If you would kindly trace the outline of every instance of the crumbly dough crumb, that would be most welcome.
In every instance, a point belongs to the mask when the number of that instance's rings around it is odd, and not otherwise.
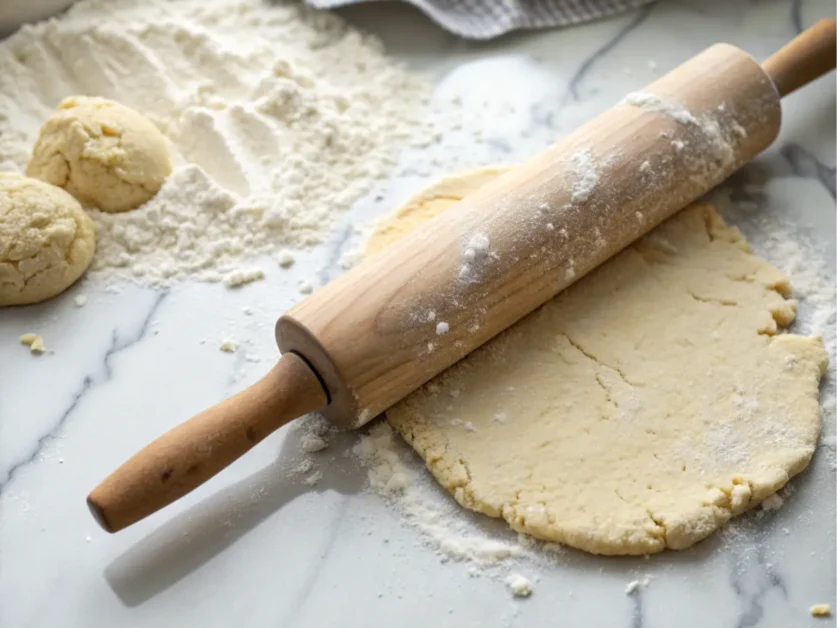
[[[329,445],[322,437],[315,434],[305,434],[300,441],[301,449],[307,453],[311,453],[323,450]]]
[[[505,582],[514,597],[529,597],[533,591],[533,586],[530,580],[518,573],[512,573],[506,578]]]
[[[831,614],[831,608],[830,604],[817,604],[810,607],[810,614],[815,617],[829,617]]]
[[[280,267],[284,268],[288,268],[292,266],[296,261],[294,255],[290,251],[286,250],[281,250],[277,255],[277,261]]]
[[[768,497],[762,502],[761,506],[763,510],[778,510],[782,506],[784,501],[782,497],[776,493]]]
[[[230,273],[224,278],[224,283],[227,287],[234,288],[263,279],[265,275],[261,269],[257,268],[251,268],[253,269],[237,270]]]
[[[31,354],[40,354],[44,352],[45,348],[43,340],[41,336],[33,333],[27,333],[20,336],[20,340],[22,344],[29,346]]]
[[[235,352],[238,348],[238,344],[233,338],[229,337],[225,337],[222,341],[220,345],[220,350],[224,352],[231,353]]]

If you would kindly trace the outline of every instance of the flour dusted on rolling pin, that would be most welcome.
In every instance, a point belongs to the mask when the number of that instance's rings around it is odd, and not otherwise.
[[[698,132],[705,142],[707,151],[711,156],[725,166],[734,162],[735,158],[734,150],[730,142],[726,139],[718,120],[707,115],[699,118],[694,115],[687,109],[678,103],[666,100],[654,94],[645,92],[634,92],[629,94],[617,104],[622,105],[631,105],[644,110],[663,114],[684,126],[690,127]],[[729,125],[733,133],[746,137],[746,130],[732,118]],[[677,154],[688,148],[687,144],[681,140],[673,139],[672,146]],[[723,104],[718,107],[717,114],[727,113]]]
[[[462,254],[462,264],[459,270],[459,276],[460,280],[466,283],[472,283],[478,281],[477,274],[481,266],[483,265],[490,254],[490,242],[488,236],[484,233],[476,233],[469,238]]]
[[[625,96],[619,104],[626,104],[636,106],[643,109],[656,112],[663,113],[683,124],[693,124],[700,127],[698,120],[687,110],[678,104],[665,101],[658,96],[649,93],[641,92],[633,92]]]
[[[571,199],[572,203],[583,203],[587,201],[598,185],[600,180],[600,175],[595,163],[591,149],[585,149],[572,155],[571,159],[573,166],[574,179],[573,183]]]
[[[588,201],[599,185],[601,178],[600,171],[592,151],[588,148],[572,153],[569,159],[571,176],[570,201],[572,205],[579,205]],[[485,233],[479,232],[470,236],[464,246],[462,254],[462,263],[459,270],[459,279],[465,283],[476,283],[482,266],[491,258],[496,258],[496,254],[491,254],[489,237]],[[542,203],[538,208],[539,215],[546,218],[550,213],[550,206],[546,203]],[[544,229],[551,231],[555,228],[552,222],[547,222],[542,225]],[[571,207],[567,205],[564,209]]]

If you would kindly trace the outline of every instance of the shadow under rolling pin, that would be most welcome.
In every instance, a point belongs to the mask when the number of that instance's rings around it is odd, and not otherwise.
[[[361,426],[539,306],[716,185],[771,144],[779,132],[781,98],[835,68],[837,30],[834,20],[820,20],[760,65],[740,49],[722,43],[711,47],[507,174],[474,193],[382,253],[366,261],[295,306],[277,321],[276,338],[283,355],[275,367],[258,383],[167,432],[127,461],[91,492],[86,502],[103,529],[115,533],[166,506],[212,477],[279,427],[308,412],[319,411],[343,429]],[[463,253],[476,236],[493,253],[463,274]],[[598,164],[598,185],[578,193],[578,159]],[[430,311],[449,324],[450,333],[437,335],[436,324],[417,314]]]

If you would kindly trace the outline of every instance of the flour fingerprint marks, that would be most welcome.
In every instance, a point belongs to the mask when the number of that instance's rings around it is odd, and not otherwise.
[[[195,107],[188,109],[180,119],[180,127],[175,139],[176,145],[185,158],[203,169],[222,186],[242,196],[251,193],[250,185],[244,173],[244,168],[232,150],[228,138],[223,129],[217,114],[208,109]]]
[[[225,112],[226,129],[229,137],[228,142],[235,152],[239,163],[249,166],[243,174],[248,181],[249,189],[256,191],[268,191],[271,187],[271,172],[262,167],[266,155],[274,156],[279,153],[281,149],[279,136],[276,125],[267,118],[248,107],[241,105],[234,105]]]

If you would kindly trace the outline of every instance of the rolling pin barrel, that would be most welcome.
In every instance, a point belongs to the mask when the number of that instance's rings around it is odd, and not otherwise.
[[[400,242],[307,298],[277,321],[276,335],[280,350],[303,354],[324,380],[332,398],[325,415],[339,425],[350,428],[363,424],[511,325],[713,187],[772,143],[780,126],[780,97],[770,78],[751,56],[732,46],[720,44],[710,48],[584,126],[529,161],[471,195]]]

